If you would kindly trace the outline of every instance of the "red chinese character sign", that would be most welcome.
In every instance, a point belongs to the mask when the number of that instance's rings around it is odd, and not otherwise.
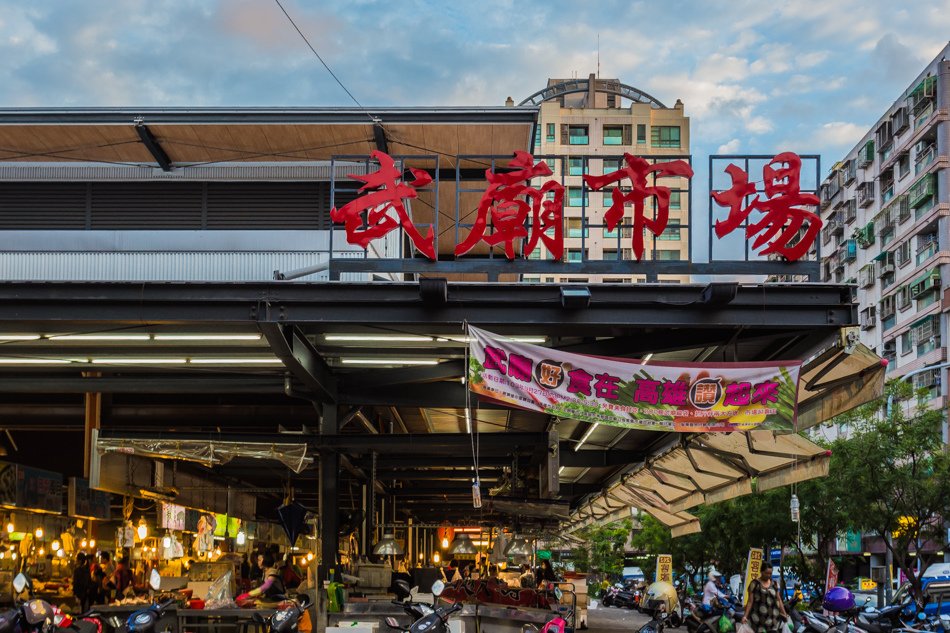
[[[652,362],[648,365],[627,359],[587,356],[512,341],[469,326],[470,343],[469,388],[479,396],[516,407],[546,413],[550,415],[625,428],[685,432],[725,432],[767,429],[792,433],[796,428],[800,361],[733,363],[692,363]]]
[[[755,237],[752,247],[757,250],[764,246],[759,253],[763,255],[778,254],[790,261],[795,261],[806,255],[820,233],[822,222],[818,214],[807,209],[819,205],[819,198],[812,194],[801,192],[800,183],[802,161],[798,155],[790,152],[777,154],[763,169],[763,174],[765,198],[761,197],[746,172],[734,164],[727,165],[726,171],[732,180],[732,187],[724,191],[714,191],[710,194],[717,204],[730,209],[727,219],[715,223],[715,233],[720,239],[744,225],[747,239]],[[762,213],[761,220],[750,222],[750,215],[754,210]]]
[[[560,259],[563,251],[563,207],[564,187],[556,181],[548,180],[539,188],[530,187],[528,183],[533,178],[552,176],[552,171],[544,161],[535,164],[532,154],[518,150],[508,168],[513,170],[499,174],[490,169],[486,171],[486,179],[489,184],[478,205],[476,218],[467,238],[455,248],[456,257],[465,254],[482,241],[492,246],[504,244],[506,257],[510,260],[515,258],[515,240],[526,240],[524,247],[524,257],[530,256],[540,240],[556,260]],[[486,233],[490,221],[493,229],[492,233]],[[548,192],[552,192],[552,200],[545,199]],[[525,225],[530,216],[530,229]]]
[[[414,178],[412,182],[402,182],[402,174],[391,157],[381,151],[374,151],[370,156],[379,163],[379,170],[366,175],[351,174],[347,177],[366,183],[358,191],[364,195],[340,207],[331,209],[330,216],[333,222],[344,223],[348,242],[366,248],[370,242],[401,226],[416,248],[432,260],[437,260],[432,227],[424,237],[411,221],[403,200],[417,198],[417,189],[430,185],[432,178],[425,170],[409,169]],[[395,217],[389,214],[395,212]]]
[[[625,179],[630,179],[630,192],[625,192],[618,186],[612,190],[612,204],[603,217],[608,230],[613,231],[622,220],[626,203],[633,206],[632,235],[632,251],[635,259],[640,260],[644,251],[643,235],[644,229],[648,229],[655,235],[659,235],[667,228],[671,190],[667,187],[658,185],[648,186],[648,177],[652,175],[656,178],[676,176],[690,178],[694,175],[689,164],[684,160],[650,163],[641,157],[624,154],[625,167],[603,176],[586,175],[582,176],[590,189],[597,191],[610,184],[617,183]],[[653,217],[647,217],[645,213],[645,202],[650,198],[656,198],[656,211]]]

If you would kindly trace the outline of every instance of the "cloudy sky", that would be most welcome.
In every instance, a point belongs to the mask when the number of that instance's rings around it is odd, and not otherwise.
[[[599,34],[601,77],[614,77],[649,92],[668,105],[682,98],[692,119],[693,154],[699,158],[716,151],[767,153],[788,149],[823,153],[826,165],[846,152],[950,39],[950,11],[945,0],[916,0],[910,4],[879,0],[799,0],[767,2],[748,0],[633,2],[628,1],[488,0],[473,2],[406,0],[401,2],[281,0],[306,35],[351,92],[363,105],[501,105],[509,95],[518,101],[544,86],[546,78],[588,74],[596,69]],[[273,0],[0,0],[0,106],[209,105],[353,105],[350,99],[306,47]]]

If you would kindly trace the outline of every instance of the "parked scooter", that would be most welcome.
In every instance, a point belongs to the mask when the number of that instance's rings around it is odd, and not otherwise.
[[[139,610],[130,614],[123,625],[113,620],[112,625],[120,624],[116,628],[117,633],[170,633],[172,627],[168,625],[160,632],[156,631],[157,625],[163,618],[170,607],[174,605],[174,600],[168,600],[161,603],[154,604],[145,609]],[[154,591],[159,591],[161,587],[161,577],[157,569],[152,569],[149,579],[149,586]]]
[[[651,620],[640,628],[638,633],[662,633],[665,627],[677,628],[683,623],[683,616],[676,589],[671,584],[664,582],[654,582],[646,590],[640,604],[640,611],[651,616]]]
[[[265,633],[297,633],[300,622],[306,612],[306,610],[310,603],[309,597],[305,594],[301,594],[286,607],[277,611],[267,618],[259,613],[254,613],[252,619],[263,627]]]
[[[405,580],[400,579],[395,581],[394,586],[395,592],[397,597],[392,603],[403,608],[407,614],[412,617],[414,621],[433,613],[435,609],[434,605],[431,606],[421,602],[411,602],[412,590],[409,585]]]
[[[101,624],[92,612],[74,619],[43,600],[32,598],[32,580],[21,572],[14,579],[12,584],[17,597],[25,593],[26,597],[15,608],[0,615],[0,633],[101,633]]]
[[[601,604],[606,607],[615,606],[615,599],[617,594],[622,590],[623,586],[619,583],[616,583],[606,588],[601,598]]]
[[[391,629],[405,633],[449,633],[448,620],[453,613],[462,610],[462,605],[457,602],[452,605],[434,608],[432,613],[419,618],[408,627],[401,626],[396,619],[392,617],[386,618],[386,623]],[[437,581],[433,584],[432,592],[435,597],[439,597],[444,589],[444,582]]]
[[[711,610],[707,610],[699,599],[691,601],[689,605],[689,612],[684,615],[686,625],[688,633],[716,633],[720,630],[719,622],[723,615],[734,623],[741,619],[742,609],[736,597],[728,597],[717,606],[714,606]]]

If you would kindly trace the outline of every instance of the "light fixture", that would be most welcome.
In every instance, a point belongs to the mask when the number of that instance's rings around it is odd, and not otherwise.
[[[0,341],[6,342],[15,341],[25,341],[38,340],[42,337],[38,334],[0,334]]]
[[[14,552],[11,555],[11,559],[13,560],[17,560],[18,555],[16,554],[18,553]]]
[[[373,555],[395,556],[404,555],[404,550],[400,544],[396,541],[392,532],[386,532],[380,540],[375,545],[373,549]]]
[[[221,555],[221,551],[220,547],[217,547],[214,552],[216,556],[220,556]]]
[[[915,557],[917,556],[917,552],[916,551],[913,551],[909,552],[909,554],[910,557]]]
[[[284,362],[275,357],[237,357],[215,358],[201,357],[203,358],[191,358],[189,362],[191,364],[224,365],[239,365],[262,364],[279,364]]]
[[[307,561],[311,561],[314,559],[314,555],[312,551],[311,551],[307,553],[306,557]]]
[[[157,357],[124,357],[120,358],[93,358],[88,362],[98,365],[162,365],[183,364],[187,364],[187,359],[183,358]]]
[[[346,334],[340,335],[328,334],[324,337],[326,341],[347,342],[432,342],[433,338],[429,336],[407,335],[368,335]]]
[[[261,334],[186,334],[165,333],[161,334],[156,334],[152,337],[157,341],[256,341],[261,339]]]
[[[790,507],[791,521],[796,523],[800,521],[800,503],[797,495],[793,493],[790,500]]]
[[[8,357],[0,358],[0,365],[57,365],[70,364],[74,361],[69,360],[59,359],[31,358]]]
[[[43,526],[39,526],[35,529],[34,534],[36,539],[38,540],[42,539],[44,535],[44,531],[42,527]]]
[[[51,550],[55,552],[58,552],[61,548],[61,544],[59,540],[53,540],[51,544]]]
[[[96,543],[95,539],[91,539],[89,542],[89,547],[94,548],[95,548]]]
[[[65,555],[65,550],[61,548],[60,549],[56,551],[57,558],[58,557],[63,558]],[[0,557],[2,557],[2,553],[0,553]]]
[[[560,288],[561,303],[563,308],[568,309],[584,309],[589,307],[591,302],[591,294],[589,288],[585,286],[564,286]]]
[[[148,535],[148,528],[143,515],[140,520],[136,530],[138,536],[140,540],[146,539]]]
[[[942,550],[938,550],[936,553],[936,555],[940,556],[944,556],[944,551]]]
[[[471,538],[467,533],[462,533],[455,537],[448,550],[449,554],[475,554],[479,551]]]
[[[239,530],[236,536],[236,545],[243,546],[246,542],[246,533],[243,528]]]
[[[392,359],[376,358],[340,358],[341,364],[362,365],[437,365],[440,361],[437,359],[416,359],[396,358]]]
[[[41,547],[38,552],[38,555],[41,557],[45,555],[45,548]]]
[[[88,541],[85,538],[81,540],[80,546],[83,550],[84,549],[88,547],[89,545]]]
[[[577,452],[584,444],[589,438],[597,427],[599,425],[596,423],[591,423],[589,427],[580,440],[574,447],[574,452]]]
[[[439,552],[435,552],[433,555],[433,562],[437,564],[438,563],[439,563],[441,558]]]
[[[869,552],[865,551],[864,553],[863,551],[863,556],[866,557],[871,557],[871,552]]]
[[[447,538],[443,538],[441,542],[441,545],[443,549],[445,549],[449,547],[449,541]]]
[[[11,515],[6,526],[6,530],[8,534],[12,534],[15,530],[15,526],[14,524],[12,515]]]
[[[544,343],[548,340],[546,336],[503,336],[503,338],[514,342],[539,344]],[[466,336],[443,336],[435,339],[440,342],[452,342],[469,344],[472,340],[472,337]]]
[[[464,411],[465,411],[466,431],[468,434],[472,434],[472,423],[470,410],[467,406]]]
[[[115,333],[111,334],[103,333],[98,334],[80,334],[48,335],[49,340],[62,341],[146,341],[150,339],[149,334],[135,333]]]
[[[172,546],[172,539],[170,534],[167,530],[162,540],[162,546],[165,550]]]

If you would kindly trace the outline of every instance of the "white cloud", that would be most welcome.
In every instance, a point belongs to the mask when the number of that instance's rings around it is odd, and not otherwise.
[[[729,141],[719,146],[716,152],[718,154],[734,154],[738,152],[741,146],[741,142],[738,138],[734,138]]]
[[[845,146],[853,146],[866,133],[867,128],[858,124],[847,122],[836,121],[823,124],[816,134],[815,141],[823,141],[825,145]]]

